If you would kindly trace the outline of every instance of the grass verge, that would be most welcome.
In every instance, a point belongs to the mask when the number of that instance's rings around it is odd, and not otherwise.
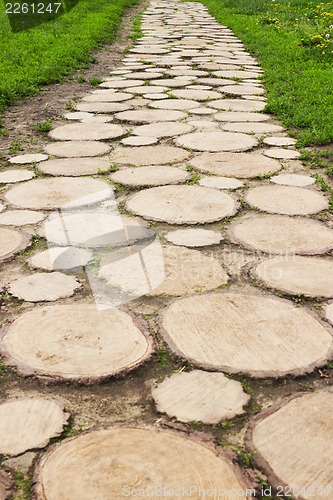
[[[208,8],[211,14],[221,23],[228,26],[244,43],[248,51],[257,57],[264,71],[263,82],[268,91],[268,103],[265,111],[275,114],[298,141],[297,146],[313,146],[333,143],[333,94],[332,75],[333,53],[333,3],[316,3],[310,0],[278,0],[201,0]]]
[[[0,112],[17,99],[36,93],[41,85],[58,82],[77,69],[83,68],[96,60],[89,54],[103,43],[113,41],[122,16],[127,7],[137,4],[139,0],[81,0],[76,6],[69,12],[53,20],[25,31],[13,33],[6,15],[4,2],[0,2],[0,44],[1,48],[0,59]]]

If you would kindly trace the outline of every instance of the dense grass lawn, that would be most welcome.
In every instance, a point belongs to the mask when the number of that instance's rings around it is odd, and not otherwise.
[[[57,82],[76,69],[85,65],[94,59],[88,53],[104,42],[110,42],[114,37],[121,17],[126,7],[136,4],[139,0],[82,0],[69,12],[51,21],[25,31],[12,32],[10,24],[6,14],[4,2],[0,0],[0,111],[20,97],[35,93],[40,85]],[[46,5],[49,1],[45,0]]]
[[[232,29],[242,40],[249,51],[258,57],[264,72],[264,84],[269,92],[266,111],[276,114],[296,138],[299,146],[323,145],[333,143],[333,3],[318,3],[308,0],[201,0],[218,21]]]

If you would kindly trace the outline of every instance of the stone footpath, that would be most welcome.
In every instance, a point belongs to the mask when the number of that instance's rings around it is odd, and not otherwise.
[[[90,93],[51,132],[43,153],[11,157],[11,166],[0,173],[0,183],[5,187],[0,205],[0,258],[4,275],[0,283],[4,296],[23,301],[24,312],[3,322],[0,347],[4,363],[13,367],[19,376],[50,382],[92,385],[129,372],[151,359],[157,348],[164,345],[183,362],[183,369],[156,384],[151,393],[156,409],[171,426],[153,425],[106,425],[89,429],[45,448],[51,440],[61,435],[70,417],[58,400],[42,395],[4,399],[0,406],[0,454],[14,458],[45,447],[34,467],[32,498],[40,500],[112,500],[130,496],[160,496],[158,487],[165,488],[163,497],[183,496],[234,499],[261,495],[260,478],[277,489],[278,496],[333,499],[332,421],[333,397],[329,381],[314,392],[297,392],[272,402],[242,429],[242,440],[254,461],[252,469],[241,469],[231,451],[215,444],[208,433],[187,433],[185,423],[194,422],[213,427],[243,414],[252,400],[234,374],[258,379],[305,375],[325,366],[333,357],[333,303],[316,313],[294,299],[301,296],[324,302],[333,297],[333,229],[313,216],[329,209],[329,203],[300,164],[294,141],[271,115],[261,113],[265,106],[265,90],[260,83],[261,68],[230,29],[217,23],[201,3],[152,1],[142,17],[143,37],[128,51],[119,67],[112,69],[98,89]],[[144,320],[145,310],[130,307],[141,300],[158,314],[157,332]],[[0,471],[0,499],[12,498],[10,474]],[[5,266],[24,256],[25,274],[12,276]],[[39,243],[34,252],[27,252],[37,234]]]

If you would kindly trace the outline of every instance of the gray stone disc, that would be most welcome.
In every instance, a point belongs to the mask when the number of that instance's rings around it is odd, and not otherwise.
[[[328,209],[329,205],[328,200],[321,194],[316,191],[300,187],[271,185],[258,186],[251,189],[246,192],[244,199],[251,207],[258,207],[258,209],[271,213],[275,213],[289,215],[304,215],[316,213]]]
[[[51,159],[45,162],[39,167],[42,172],[55,176],[80,176],[97,174],[100,172],[109,170],[111,163],[108,157],[81,157],[74,158],[56,159]]]
[[[127,131],[120,125],[104,123],[99,123],[90,121],[86,123],[79,123],[69,124],[56,128],[49,132],[49,136],[54,140],[65,141],[77,140],[81,141],[114,139],[123,136]]]
[[[4,195],[7,202],[18,208],[41,209],[48,210],[61,207],[72,208],[92,204],[106,199],[112,197],[112,190],[108,183],[100,179],[88,178],[55,177],[53,178],[43,178],[35,179],[13,187],[6,191]]]
[[[3,183],[13,183],[20,182],[32,179],[36,175],[33,171],[22,169],[11,169],[13,170],[8,170],[0,172],[0,184]]]
[[[176,245],[190,247],[196,247],[209,246],[219,244],[223,240],[222,235],[214,231],[205,229],[197,228],[190,228],[188,229],[182,229],[174,231],[168,232],[165,236],[166,240]]]
[[[249,150],[258,145],[258,140],[245,134],[223,132],[217,131],[219,132],[197,132],[180,136],[175,139],[175,143],[180,146],[197,151],[219,152],[222,151],[244,151]]]
[[[189,422],[193,421],[202,422],[206,424],[217,424],[223,420],[232,418],[236,416],[245,413],[243,407],[249,403],[250,396],[244,393],[241,383],[234,380],[230,380],[221,373],[210,373],[198,370],[194,370],[188,373],[184,372],[175,374],[165,379],[157,387],[152,390],[152,395],[158,411],[167,414],[170,418],[174,417],[181,422]]]
[[[331,432],[331,421],[329,417],[332,413],[333,405],[333,394],[331,390],[318,390],[312,393],[300,393],[281,401],[265,410],[253,418],[248,429],[245,439],[247,450],[253,452],[254,459],[259,468],[264,471],[268,478],[269,483],[278,491],[295,491],[293,497],[308,500],[326,495],[330,498],[329,487],[333,474],[331,441],[328,437]]]
[[[181,162],[185,160],[190,156],[189,152],[182,149],[166,145],[158,145],[154,146],[149,146],[133,147],[119,148],[115,149],[110,156],[111,162],[123,164],[140,166],[169,164]]]
[[[81,248],[69,247],[52,247],[44,251],[38,252],[27,260],[30,267],[49,271],[58,270],[69,270],[78,267],[82,267],[86,266],[88,262],[92,260],[93,254],[89,251]]]
[[[36,273],[28,276],[24,276],[10,283],[8,289],[11,294],[19,299],[31,302],[50,301],[54,301],[63,298],[72,296],[77,288],[81,287],[81,284],[73,277],[57,272],[51,273]]]
[[[199,186],[162,186],[141,191],[133,195],[125,202],[125,209],[146,219],[166,222],[172,224],[194,224],[214,222],[235,214],[238,209],[238,203],[230,195],[223,192]]]
[[[20,251],[28,247],[31,243],[31,236],[27,233],[21,230],[0,226],[0,262],[9,259]]]
[[[23,313],[3,332],[1,349],[5,356],[8,364],[16,366],[19,373],[23,375],[34,375],[47,380],[64,380],[90,384],[133,369],[140,365],[149,358],[153,350],[153,344],[143,319],[132,318],[128,313],[114,307],[98,310],[95,304],[75,302],[68,304],[35,307]]]
[[[5,212],[0,214],[0,224],[17,226],[21,226],[33,224],[36,224],[40,222],[45,218],[45,214],[41,212],[37,211],[25,210],[8,210]]]
[[[118,499],[127,494],[127,487],[138,492],[155,491],[174,491],[189,491],[191,485],[199,484],[202,491],[214,491],[214,486],[219,491],[236,491],[254,488],[256,481],[238,467],[229,455],[197,436],[191,439],[186,434],[152,426],[148,427],[130,426],[105,426],[72,437],[59,443],[42,456],[35,473],[34,479],[36,500],[51,500],[56,498],[88,500],[96,496],[99,500]]]
[[[134,217],[121,216],[110,211],[96,210],[89,210],[88,209],[78,212],[59,214],[54,212],[43,224],[39,232],[40,235],[47,238],[47,240],[61,246],[73,245],[87,248],[116,247],[127,246],[132,244],[137,241],[147,239],[155,236],[155,232],[151,229],[148,224]]]
[[[333,261],[321,258],[299,256],[293,255],[291,256],[278,256],[261,262],[253,268],[252,274],[255,280],[260,282],[266,286],[275,289],[280,290],[285,293],[293,295],[303,295],[311,297],[322,297],[333,298]]]
[[[191,174],[187,171],[170,166],[148,166],[142,167],[124,168],[110,175],[110,179],[115,182],[128,186],[138,187],[139,186],[157,186],[169,184],[175,184],[184,182],[191,177]]]
[[[49,157],[48,156],[44,154],[37,153],[35,154],[30,154],[20,155],[13,157],[8,160],[10,163],[17,164],[28,164],[32,162],[37,163],[45,160]]]
[[[109,153],[111,151],[111,147],[105,143],[94,141],[62,141],[58,142],[52,142],[44,146],[44,150],[49,154],[53,156],[62,157],[89,157],[101,155]]]
[[[141,110],[133,110],[121,112],[115,115],[116,119],[133,123],[150,123],[164,121],[174,121],[183,119],[187,117],[185,113],[175,110],[168,110],[168,111],[145,109]]]
[[[187,133],[194,129],[192,126],[186,123],[180,122],[173,123],[167,122],[156,122],[156,123],[135,127],[132,131],[133,134],[140,136],[144,136],[165,137],[172,137],[178,135]]]
[[[252,250],[275,254],[293,254],[310,255],[323,254],[333,249],[333,230],[319,221],[305,218],[292,218],[287,216],[277,215],[263,215],[257,216],[245,217],[231,223],[228,230],[230,238],[234,242]]]
[[[244,373],[256,377],[280,377],[289,374],[299,375],[312,371],[315,367],[324,365],[333,353],[333,340],[330,328],[321,324],[317,319],[305,310],[295,306],[290,302],[269,296],[230,292],[212,292],[198,295],[192,295],[175,300],[162,311],[160,318],[160,332],[172,351],[184,358],[190,363],[205,369],[230,373]]]
[[[54,400],[38,397],[28,397],[17,399],[6,399],[0,406],[0,453],[15,456],[32,449],[43,448],[48,444],[51,438],[60,436],[69,418],[69,414],[64,412],[64,407]]]
[[[278,161],[268,158],[261,154],[256,152],[250,153],[234,153],[225,152],[221,153],[204,153],[195,157],[190,160],[190,165],[202,172],[210,173],[218,176],[235,177],[241,179],[252,178],[271,173],[278,172],[282,167]]]
[[[280,174],[276,176],[269,178],[271,179],[269,180],[275,184],[291,186],[295,186],[304,187],[311,185],[315,183],[315,179],[316,178],[305,175],[294,174],[290,174],[284,173],[286,174]]]

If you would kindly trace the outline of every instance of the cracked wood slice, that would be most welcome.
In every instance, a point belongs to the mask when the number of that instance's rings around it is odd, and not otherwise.
[[[212,292],[198,295],[193,295],[174,300],[161,314],[159,323],[162,336],[172,350],[190,363],[205,369],[235,373],[243,373],[255,377],[280,377],[290,374],[299,375],[310,372],[316,367],[325,365],[333,353],[333,344],[332,331],[328,326],[324,326],[311,314],[287,301],[268,296],[227,292]]]
[[[117,113],[115,116],[116,119],[123,121],[134,123],[149,123],[165,121],[175,121],[183,119],[187,117],[186,113],[180,111],[174,110],[167,110],[167,111],[155,109],[136,109]]]
[[[10,188],[4,193],[4,197],[8,203],[18,208],[39,209],[44,209],[48,210],[61,207],[66,208],[73,208],[96,203],[112,197],[113,191],[108,183],[100,179],[88,178],[84,177],[80,178],[64,177],[55,177],[53,178],[44,178],[34,179]]]
[[[280,491],[289,491],[288,496],[303,500],[320,499],[324,495],[331,498],[328,486],[332,484],[333,471],[332,456],[332,423],[331,418],[333,407],[333,393],[329,390],[319,390],[311,394],[300,393],[271,407],[254,417],[247,432],[246,439],[247,450],[255,450],[253,457],[259,468],[264,470],[272,486]]]
[[[310,255],[323,254],[333,249],[333,230],[321,222],[305,218],[292,218],[287,216],[277,215],[263,215],[255,216],[245,217],[231,223],[228,229],[229,236],[232,241],[245,247],[252,250],[275,254],[293,254]]]
[[[193,292],[197,290],[211,290],[228,282],[229,277],[217,260],[213,257],[207,256],[200,252],[177,246],[165,246],[161,248],[155,244],[144,248],[138,256],[138,246],[136,254],[130,253],[125,248],[120,255],[111,254],[101,260],[98,277],[105,279],[109,286],[120,288],[124,292],[139,296],[180,295]],[[143,264],[139,265],[143,259],[146,272],[143,271]],[[146,274],[149,278],[148,284]]]
[[[267,185],[255,187],[247,191],[244,200],[252,207],[256,207],[261,210],[272,213],[291,215],[304,215],[317,213],[329,208],[329,204],[328,199],[316,191],[300,187],[290,186]]]
[[[197,228],[189,228],[169,232],[164,235],[166,240],[176,245],[191,247],[195,247],[208,246],[219,244],[224,238],[218,233],[214,231],[205,229]]]
[[[23,169],[10,169],[12,170],[7,170],[0,172],[0,184],[3,183],[13,183],[20,182],[32,179],[36,174],[33,172],[29,170]]]
[[[98,157],[82,158],[79,157],[75,158],[51,159],[45,162],[40,166],[40,170],[45,173],[55,176],[74,176],[72,177],[87,175],[92,175],[109,170],[111,163],[108,157]]]
[[[242,179],[258,177],[260,175],[264,175],[277,172],[282,168],[280,163],[276,160],[270,159],[261,154],[256,152],[248,153],[240,153],[225,152],[221,153],[204,153],[196,156],[190,160],[190,165],[202,172],[210,173],[218,176],[233,177]]]
[[[79,212],[58,214],[54,213],[45,221],[38,232],[42,237],[46,237],[48,241],[61,246],[71,245],[89,248],[128,246],[140,240],[149,239],[157,234],[146,223],[137,218],[120,215],[111,211],[95,210],[96,211],[85,210]]]
[[[245,413],[243,407],[249,403],[250,396],[244,393],[241,382],[230,380],[221,373],[210,373],[199,370],[194,370],[188,373],[184,372],[175,374],[167,378],[160,384],[152,390],[152,395],[158,411],[167,414],[170,418],[174,417],[181,422],[189,422],[198,421],[207,424],[218,424],[223,420],[232,418],[236,416]]]
[[[28,247],[31,243],[31,235],[21,230],[0,226],[0,262],[8,259],[16,255],[19,251],[23,250]]]
[[[38,252],[27,260],[30,267],[51,271],[59,269],[62,270],[67,270],[79,267],[84,267],[87,263],[93,259],[93,254],[87,250],[73,247],[51,247],[47,250]]]
[[[244,151],[249,150],[258,145],[258,140],[255,138],[245,134],[239,133],[233,133],[218,131],[214,132],[198,132],[182,135],[174,139],[175,144],[192,150],[199,151],[217,152],[226,151]]]
[[[93,383],[130,370],[138,366],[149,358],[153,350],[153,344],[143,320],[134,318],[125,311],[112,307],[98,310],[95,304],[75,302],[71,304],[67,304],[35,307],[19,316],[2,334],[1,349],[5,356],[7,363],[17,367],[18,372],[23,375],[35,375],[42,379],[75,381],[82,383]]]
[[[9,283],[8,289],[9,293],[18,298],[30,302],[49,301],[53,301],[73,295],[76,289],[82,286],[73,276],[68,276],[59,272],[55,272],[51,273],[37,273],[27,276],[21,277],[14,281]]]
[[[333,297],[333,261],[328,259],[291,255],[293,256],[279,256],[265,260],[261,262],[253,268],[252,273],[254,279],[271,288],[276,289],[288,294],[297,295],[303,295],[311,297],[325,297],[329,298]]]
[[[189,152],[179,148],[167,145],[157,145],[155,146],[127,147],[119,147],[114,150],[110,156],[111,162],[130,165],[139,166],[159,165],[176,163],[184,161],[190,156]]]
[[[26,397],[18,399],[6,399],[0,406],[0,453],[15,456],[32,449],[43,448],[49,443],[50,439],[61,435],[63,428],[69,419],[69,414],[64,412],[64,408],[56,401],[39,397]]]
[[[148,166],[144,167],[124,168],[110,175],[110,179],[115,182],[128,186],[150,186],[154,185],[157,186],[161,185],[182,183],[191,177],[190,173],[184,170],[170,166]],[[1,221],[1,214],[0,219]]]
[[[142,217],[145,219],[166,222],[170,224],[194,224],[214,222],[233,215],[237,212],[239,205],[231,195],[214,189],[197,186],[165,186],[148,189],[139,192],[128,198],[125,204],[126,210]]]
[[[64,141],[78,140],[80,141],[116,139],[122,136],[126,133],[126,129],[120,125],[89,121],[85,123],[73,123],[61,126],[54,129],[49,132],[49,137],[55,140]]]
[[[57,142],[51,142],[44,146],[44,149],[48,154],[59,157],[68,157],[72,158],[81,157],[90,157],[97,156],[109,153],[111,151],[111,147],[108,144],[96,141],[61,141]]]
[[[240,469],[232,460],[233,456],[205,441],[198,438],[192,438],[183,433],[156,427],[122,426],[104,426],[69,438],[56,445],[43,455],[36,468],[34,479],[36,500],[71,499],[89,500],[95,497],[99,500],[119,499],[133,489],[151,496],[152,491],[170,491],[188,492],[191,486],[206,491],[215,490],[227,492],[243,490],[243,494],[232,496],[223,494],[227,500],[245,498],[247,489],[256,487],[256,483],[245,471]]]

